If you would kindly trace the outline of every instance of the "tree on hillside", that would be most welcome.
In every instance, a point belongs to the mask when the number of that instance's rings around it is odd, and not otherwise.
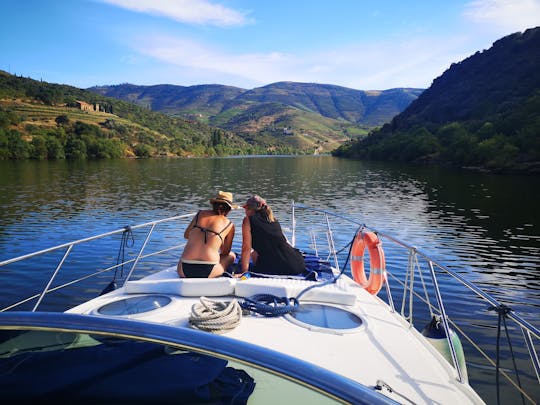
[[[135,156],[143,158],[147,158],[151,157],[152,153],[152,148],[149,146],[145,144],[137,144],[134,148]]]
[[[67,159],[75,160],[80,159],[87,159],[87,150],[85,142],[79,138],[72,134],[68,136],[65,148],[65,155]]]
[[[63,145],[57,137],[49,134],[46,138],[47,155],[47,159],[54,160],[61,159],[65,159],[65,154]]]
[[[33,136],[31,143],[30,152],[30,158],[38,160],[46,160],[48,154],[45,137],[37,135],[39,136]]]
[[[70,122],[69,118],[67,115],[63,114],[56,117],[55,121],[58,126],[65,126],[69,124]]]
[[[1,126],[0,129],[0,160],[10,159],[9,145],[9,142],[8,137],[6,131]]]
[[[11,159],[19,160],[24,159],[28,159],[30,155],[30,150],[29,143],[23,140],[21,135],[18,131],[14,130],[7,130],[8,147],[10,160]]]

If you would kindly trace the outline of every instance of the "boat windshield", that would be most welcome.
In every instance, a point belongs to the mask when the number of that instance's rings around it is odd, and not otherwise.
[[[163,403],[248,403],[308,403],[313,404],[344,403],[393,403],[374,390],[324,370],[278,353],[249,344],[241,345],[225,337],[198,331],[151,323],[72,314],[48,313],[10,313],[0,313],[0,388],[3,397],[19,401],[23,399],[102,403],[120,402]]]

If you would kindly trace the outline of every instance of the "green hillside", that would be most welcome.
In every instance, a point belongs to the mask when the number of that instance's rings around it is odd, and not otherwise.
[[[104,95],[130,101],[154,110],[174,116],[206,123],[219,128],[233,132],[250,142],[268,146],[270,144],[279,145],[283,143],[293,148],[326,152],[330,151],[349,139],[367,135],[370,130],[385,123],[408,106],[423,91],[419,89],[394,89],[382,91],[361,91],[338,86],[311,83],[280,82],[250,90],[221,85],[179,86],[168,85],[140,86],[128,84],[94,87],[88,90]]]
[[[251,142],[255,141],[266,144],[276,139],[296,149],[303,149],[315,146],[316,150],[320,152],[334,149],[352,137],[356,137],[367,134],[367,131],[347,122],[330,119],[317,114],[294,108],[288,107],[278,103],[256,103],[237,110],[230,109],[212,118],[212,125],[239,133],[245,139]]]
[[[484,170],[505,171],[540,172],[540,26],[523,32],[510,35],[496,41],[490,49],[475,54],[459,63],[453,65],[439,77],[406,109],[389,123],[360,141],[347,143],[333,152],[337,156],[367,159],[424,162],[430,162],[463,167],[472,167]]]
[[[327,118],[349,122],[368,129],[387,123],[396,115],[404,110],[424,90],[403,88],[380,91],[361,91],[334,85],[311,83],[280,82],[249,90],[229,86],[217,85],[180,86],[172,85],[139,86],[131,84],[93,87],[88,89],[99,94],[133,102],[159,112],[163,112],[174,116],[193,117],[206,122],[223,123],[223,118],[215,119],[217,115],[232,117],[238,111],[244,110],[256,104],[265,103],[275,103],[291,108],[317,114]]]
[[[230,131],[213,127],[201,122],[154,112],[135,104],[65,85],[53,84],[16,76],[0,71],[0,159],[63,159],[169,156],[202,156],[283,153],[313,153],[317,148],[316,142],[310,142],[299,148],[277,138],[269,142],[248,141]]]
[[[305,111],[319,114],[324,117],[359,124],[365,127],[370,128],[384,124],[408,106],[421,93],[423,89],[395,89],[380,91],[361,91],[334,85],[311,83],[280,82],[246,91],[230,102],[225,108],[231,108],[248,103],[256,102],[260,103],[269,102],[279,103]]]

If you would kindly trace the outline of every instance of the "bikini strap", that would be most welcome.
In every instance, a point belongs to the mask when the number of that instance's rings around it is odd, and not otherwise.
[[[198,217],[200,210],[196,215],[196,220],[194,226],[193,224],[193,228],[196,228],[200,230],[204,233],[204,242],[206,245],[207,241],[207,233],[210,232],[216,235],[221,239],[221,240],[223,244],[223,239],[221,235],[232,223],[233,222],[229,220],[228,224],[222,229],[219,233],[211,229],[199,226],[198,223]]]
[[[197,228],[198,229],[202,232],[204,233],[204,242],[206,245],[207,241],[207,228],[202,227],[199,225],[198,224],[198,220],[200,212],[201,211],[198,211],[195,216],[195,223],[193,226],[193,228]]]
[[[218,237],[219,235],[221,239],[221,233],[223,233],[232,223],[233,222],[229,220],[228,224],[218,233]]]

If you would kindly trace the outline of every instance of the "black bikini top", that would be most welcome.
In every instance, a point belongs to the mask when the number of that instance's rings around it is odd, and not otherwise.
[[[199,211],[196,215],[195,225],[192,227],[198,229],[202,232],[204,232],[204,242],[206,245],[207,241],[207,236],[208,232],[209,232],[219,237],[223,244],[223,239],[221,235],[232,223],[232,221],[229,221],[227,225],[219,232],[217,232],[211,229],[202,227],[197,224],[198,223],[198,219]]]

